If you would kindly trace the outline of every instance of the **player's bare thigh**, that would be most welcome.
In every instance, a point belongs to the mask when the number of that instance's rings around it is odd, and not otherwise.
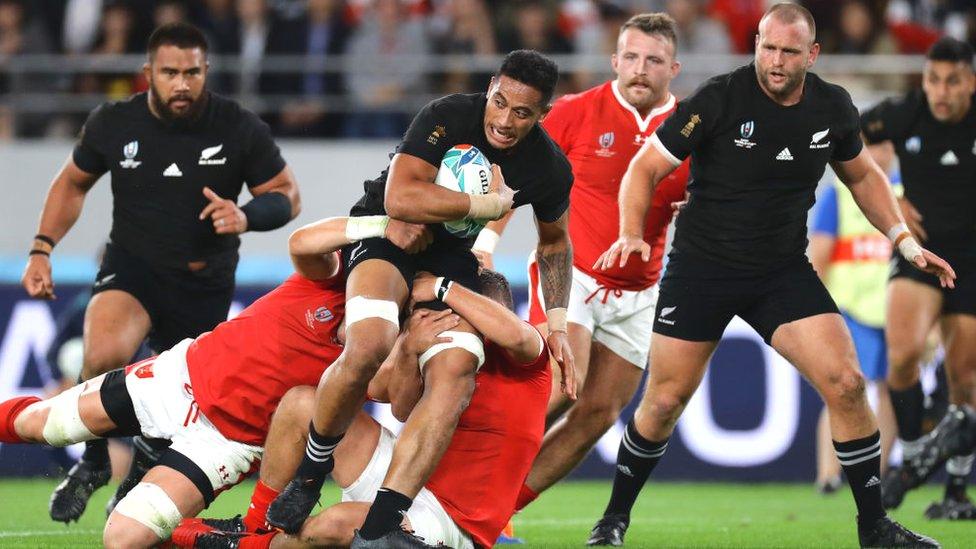
[[[100,389],[105,376],[101,375],[91,380],[82,382],[81,395],[77,397],[77,403],[80,419],[85,426],[92,434],[99,435],[115,429],[116,425],[109,417],[101,401]],[[49,399],[37,402],[27,407],[14,421],[14,427],[19,436],[28,441],[36,443],[45,443],[44,430],[50,410],[56,399],[73,398],[71,392],[66,392]]]
[[[380,436],[381,426],[371,417],[362,410],[357,415],[343,439],[337,447],[335,453],[335,467],[330,475],[340,488],[348,487],[360,477],[369,463],[376,449]]]
[[[789,361],[818,391],[830,411],[831,432],[835,440],[850,440],[867,436],[877,430],[877,424],[868,404],[865,390],[866,384],[858,363],[853,341],[841,315],[837,313],[823,313],[784,323],[775,330],[771,339],[771,346]]]
[[[662,440],[670,435],[679,416],[701,382],[707,367],[708,362],[719,341],[690,341],[653,333],[651,340],[650,359],[648,379],[641,402],[635,413],[635,421],[639,432],[644,438],[657,441]]]
[[[919,378],[919,361],[924,352],[927,338],[930,331],[941,313],[943,302],[941,291],[923,283],[899,276],[888,283],[888,304],[885,333],[888,352],[888,369],[887,380],[890,387],[896,390],[903,390],[915,384]]]
[[[84,324],[84,355],[83,378],[89,378],[123,366],[131,359],[151,329],[151,319],[142,305],[133,295],[121,290],[107,290],[94,295],[87,306]]]
[[[205,508],[204,498],[194,483],[180,472],[165,466],[156,466],[149,470],[139,484],[151,484],[159,487],[176,507],[182,517],[194,517]],[[103,542],[106,548],[115,548],[151,547],[163,540],[146,525],[119,511],[126,508],[123,502],[118,506],[107,519],[103,533]],[[137,497],[139,492],[134,489],[127,497]]]
[[[976,316],[965,314],[949,314],[942,317],[942,331],[946,354],[945,362],[949,385],[950,402],[957,404],[976,404]]]

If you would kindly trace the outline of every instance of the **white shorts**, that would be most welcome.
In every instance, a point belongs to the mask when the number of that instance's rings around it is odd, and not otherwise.
[[[125,380],[142,433],[147,437],[172,440],[171,448],[189,459],[206,474],[215,492],[237,484],[254,469],[261,458],[263,448],[226,439],[200,410],[194,399],[186,362],[186,351],[193,340],[185,339],[158,357],[135,364],[128,371]]]
[[[567,321],[584,327],[591,332],[593,339],[604,345],[613,352],[639,368],[646,369],[656,304],[659,290],[658,284],[640,291],[619,290],[606,288],[590,276],[573,266],[573,278],[567,311]],[[534,252],[529,256],[530,302],[530,322],[536,324],[544,322],[545,305]]]
[[[415,534],[423,538],[426,544],[435,545],[441,543],[446,547],[457,549],[474,549],[474,545],[469,535],[457,526],[433,494],[426,488],[422,488],[413,502],[406,515]],[[372,502],[386,475],[392,459],[396,436],[385,427],[381,427],[380,437],[376,449],[362,474],[349,486],[342,490],[342,502]]]

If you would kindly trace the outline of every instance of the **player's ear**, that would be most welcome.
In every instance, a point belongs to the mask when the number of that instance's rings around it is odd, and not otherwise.
[[[677,77],[681,70],[682,65],[680,61],[674,59],[671,66],[671,79]]]
[[[814,42],[810,50],[810,53],[808,58],[807,67],[808,69],[813,66],[819,54],[820,50],[820,43]]]
[[[146,80],[150,82],[152,74],[151,67],[151,63],[152,62],[148,61],[143,64],[142,69],[143,74]]]

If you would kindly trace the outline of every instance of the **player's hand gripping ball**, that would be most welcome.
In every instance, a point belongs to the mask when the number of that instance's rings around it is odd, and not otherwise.
[[[484,195],[490,192],[490,187],[492,180],[492,172],[491,165],[487,158],[475,146],[464,144],[458,144],[446,152],[442,160],[434,183],[453,191],[467,193],[473,195]],[[442,223],[451,234],[463,238],[474,236],[484,227],[486,220],[464,219]]]

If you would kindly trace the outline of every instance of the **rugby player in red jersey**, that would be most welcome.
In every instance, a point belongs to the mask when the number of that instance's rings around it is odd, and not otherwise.
[[[444,330],[464,318],[486,337],[484,362],[476,376],[477,387],[438,466],[405,515],[403,526],[416,534],[413,538],[386,536],[383,547],[425,547],[440,544],[458,549],[491,547],[514,510],[518,492],[540,447],[551,384],[548,353],[542,334],[515,316],[507,280],[493,271],[481,271],[482,296],[454,282],[441,299],[450,308],[446,311],[415,310],[393,351],[368,388],[372,399],[392,401],[394,416],[404,420],[421,396],[423,383],[419,360],[446,342]],[[235,524],[222,521],[184,521],[173,540],[184,546],[246,549],[321,546],[349,546],[385,476],[391,460],[396,436],[362,412],[335,451],[334,479],[343,489],[343,501],[306,521],[296,538],[277,532],[255,532],[265,525],[258,516],[268,505],[268,495],[284,487],[298,465],[314,403],[314,388],[293,388],[276,412],[259,481],[247,515],[234,529],[247,529],[250,534],[209,532],[200,522]],[[412,298],[419,302],[434,300],[441,279],[425,274],[414,280]]]
[[[672,217],[672,204],[684,199],[689,166],[686,162],[663,180],[656,190],[644,226],[644,240],[652,246],[642,260],[604,270],[593,267],[597,259],[617,238],[619,222],[618,191],[630,161],[656,129],[674,110],[677,102],[668,87],[681,68],[676,58],[675,22],[663,12],[635,15],[621,27],[612,65],[617,78],[586,91],[558,99],[542,125],[570,160],[575,180],[571,193],[569,230],[573,248],[573,283],[567,315],[569,342],[584,381],[575,404],[556,391],[552,392],[549,421],[556,421],[549,430],[519,500],[520,509],[573,470],[614,423],[636,391],[647,363],[667,229]],[[530,260],[530,322],[542,329],[546,319],[536,262]]]
[[[316,383],[342,350],[341,333],[344,317],[344,276],[335,250],[351,242],[345,235],[346,218],[332,218],[296,230],[289,243],[296,274],[233,318],[195,339],[186,339],[158,356],[93,378],[49,400],[23,396],[0,403],[0,443],[36,443],[61,446],[103,437],[144,435],[173,441],[159,462],[110,514],[102,539],[106,547],[150,547],[166,539],[183,517],[196,516],[221,491],[237,483],[257,466],[274,409],[289,388]],[[409,252],[423,244],[424,227],[388,220],[387,238]]]

